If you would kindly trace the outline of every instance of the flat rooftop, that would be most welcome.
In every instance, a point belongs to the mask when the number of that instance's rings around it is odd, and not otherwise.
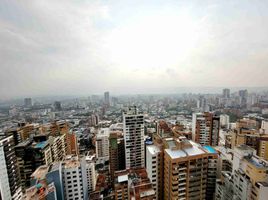
[[[40,180],[45,179],[45,177],[49,169],[49,167],[45,165],[38,167],[35,171],[31,176],[36,179]]]
[[[254,156],[250,157],[245,157],[245,160],[252,164],[253,165],[257,168],[262,169],[267,169],[268,171],[268,162],[260,159],[257,157]]]
[[[30,140],[26,140],[24,141],[19,143],[16,147],[25,147],[29,145],[32,141]]]
[[[173,159],[181,158],[183,157],[199,155],[207,153],[202,149],[202,147],[192,141],[188,141],[190,142],[192,146],[190,147],[188,146],[182,149],[173,150],[171,149],[165,149],[166,153]]]
[[[73,168],[78,167],[80,166],[80,162],[77,156],[67,156],[63,163],[63,166],[66,168]]]
[[[148,146],[147,147],[148,151],[153,155],[154,155],[160,152],[159,146],[158,148],[156,145],[150,145]]]
[[[119,183],[123,182],[128,181],[128,174],[124,175],[118,176],[118,183]]]

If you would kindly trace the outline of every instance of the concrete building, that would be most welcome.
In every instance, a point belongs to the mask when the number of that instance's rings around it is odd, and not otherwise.
[[[95,189],[96,180],[95,167],[94,162],[89,157],[85,157],[79,158],[74,155],[70,155],[66,157],[64,161],[54,163],[50,165],[46,165],[40,166],[32,175],[31,186],[38,186],[41,182],[42,186],[53,185],[54,187],[54,195],[59,199],[73,200],[77,199],[82,200],[88,200],[90,192]]]
[[[97,134],[96,137],[95,145],[96,147],[96,156],[98,159],[99,160],[108,161],[109,159],[109,140],[110,132],[109,128],[103,128],[99,129]]]
[[[40,200],[50,199],[57,200],[57,195],[56,188],[54,184],[54,182],[50,183],[47,182],[46,177],[47,172],[48,174],[49,167],[45,165],[46,166],[40,166],[31,176],[31,187],[27,189],[24,195],[24,199],[27,200],[37,200],[42,199]]]
[[[62,136],[50,137],[49,136],[49,141],[48,139],[51,148],[52,158],[53,161],[55,162],[62,161],[66,156],[66,144],[65,146],[66,139],[66,135],[60,135]]]
[[[218,167],[218,176],[221,176],[221,172],[224,171],[228,172],[232,172],[233,160],[233,151],[232,149],[228,149],[224,147],[215,147],[215,149],[219,152]]]
[[[27,189],[24,196],[24,200],[57,200],[56,191],[56,189],[53,183],[49,184],[43,183],[44,184],[39,183]]]
[[[149,178],[148,178],[146,170],[143,168],[135,168],[137,169],[133,169],[121,171],[116,172],[115,177],[115,200],[123,200],[127,199],[136,200],[154,200],[156,199],[155,192],[153,188]]]
[[[233,149],[238,146],[242,145],[246,145],[256,150],[256,154],[260,157],[264,159],[268,160],[268,134],[264,134],[260,128],[259,130],[259,126],[257,122],[258,121],[247,119],[241,119],[243,120],[239,120],[236,124],[236,128],[232,131],[231,136],[231,148]]]
[[[203,112],[205,113],[193,113],[192,124],[192,128],[193,140],[198,143],[202,145],[204,145],[217,146],[219,142],[220,119],[219,117],[212,113],[208,112]]]
[[[53,160],[50,146],[48,141],[39,142],[37,143],[34,141],[29,139],[20,143],[16,146],[15,147],[15,153],[16,157],[17,157],[20,174],[21,184],[23,191],[28,187],[30,186],[30,177],[31,175],[39,166],[44,165],[49,165]]]
[[[110,133],[109,140],[109,159],[110,171],[112,182],[114,179],[114,175],[115,171],[120,171],[125,169],[125,153],[124,138],[122,132],[118,131],[114,131]]]
[[[75,133],[67,133],[66,136],[66,155],[79,155],[79,151],[77,137]]]
[[[30,107],[32,106],[32,99],[30,98],[25,98],[24,101],[24,106],[29,108]]]
[[[82,165],[77,156],[67,156],[63,163],[62,164],[62,180],[64,184],[64,196],[66,200],[80,199],[87,200],[88,198],[87,177],[85,166]]]
[[[162,199],[159,197],[162,197],[162,194],[160,194],[161,190],[161,184],[162,179],[161,174],[162,176],[161,170],[163,170],[163,167],[161,161],[162,161],[162,157],[161,150],[158,146],[154,145],[148,145],[146,148],[146,170],[148,174],[148,178],[149,178],[152,184],[156,194],[156,199]]]
[[[89,126],[92,127],[97,126],[100,120],[99,119],[99,115],[96,114],[92,114],[89,118]]]
[[[268,121],[267,120],[263,120],[261,126],[261,133],[266,134],[268,134]]]
[[[230,119],[229,115],[225,114],[221,114],[223,115],[220,115],[220,123],[221,127],[227,128],[228,130],[229,127]]]
[[[144,159],[145,159],[144,138],[144,115],[138,112],[138,110],[135,105],[134,107],[130,107],[123,111],[123,125],[124,135],[125,147],[126,163],[126,167],[127,169],[132,168],[140,168],[145,166]]]
[[[54,104],[54,110],[57,111],[61,111],[62,110],[61,103],[60,101],[55,101]]]
[[[17,159],[15,155],[14,146],[14,141],[13,136],[1,136],[0,139],[0,192],[0,199],[7,200],[21,200],[22,198],[22,192],[19,173],[19,169],[17,163]]]
[[[110,105],[110,101],[109,92],[108,91],[104,93],[104,103],[108,108]]]
[[[95,191],[96,181],[97,181],[96,178],[95,163],[92,159],[92,157],[87,156],[82,158],[85,161],[83,161],[85,164],[86,173],[87,177],[87,186],[88,196],[91,192]]]
[[[233,187],[233,180],[232,173],[228,171],[224,171],[222,172],[221,173],[221,179],[218,179],[216,185],[216,191],[215,200],[229,200],[233,199],[233,192],[234,194]]]
[[[26,140],[34,135],[36,135],[40,133],[40,125],[35,123],[31,123],[33,124],[26,124],[22,126],[18,129],[18,133],[20,134],[20,137],[22,141]]]
[[[212,147],[208,146],[203,147],[191,141],[184,139],[166,139],[167,144],[169,148],[164,150],[164,199],[168,200],[169,199],[209,199],[213,198],[215,191],[215,186],[217,170],[217,159],[218,155],[216,151]]]
[[[224,89],[223,90],[223,96],[222,94],[223,98],[230,98],[230,89],[226,88]]]
[[[222,172],[222,178],[217,181],[216,188],[216,200],[232,199],[243,200],[263,200],[267,199],[268,191],[268,162],[259,158],[259,157],[255,155],[254,149],[250,148],[245,145],[241,145],[243,146],[236,147],[234,153],[234,167],[232,173],[228,172]]]

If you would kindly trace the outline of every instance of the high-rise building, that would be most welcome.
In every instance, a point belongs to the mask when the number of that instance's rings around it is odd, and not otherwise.
[[[78,155],[79,153],[78,143],[76,134],[74,133],[67,133],[66,136],[66,155]]]
[[[21,185],[23,190],[30,186],[30,177],[31,175],[39,166],[52,163],[53,160],[50,146],[48,141],[39,142],[37,143],[32,140],[29,139],[18,144],[15,148],[15,153],[18,161],[19,171],[20,171]]]
[[[60,101],[55,101],[54,104],[54,109],[57,111],[61,111],[62,110],[61,103]]]
[[[114,131],[110,133],[109,140],[109,159],[110,171],[112,182],[114,179],[114,175],[115,171],[120,171],[125,169],[125,153],[124,138],[122,132],[118,131]]]
[[[85,161],[83,161],[85,166],[87,178],[87,184],[88,192],[88,196],[91,192],[95,191],[96,181],[95,163],[94,161],[93,163],[92,157],[87,156],[82,158]]]
[[[217,161],[218,153],[212,147],[208,146],[203,147],[193,142],[186,139],[174,139],[170,138],[165,140],[169,148],[164,150],[164,200],[173,199],[213,199],[215,191],[215,187],[217,170]]]
[[[87,177],[85,169],[84,167],[76,156],[67,156],[65,161],[62,164],[62,180],[64,184],[64,190],[65,198],[63,199],[69,200],[76,199],[87,200],[88,198]]]
[[[239,90],[240,103],[241,107],[245,107],[247,104],[248,92],[245,88],[245,90]]]
[[[18,133],[20,134],[20,137],[22,141],[26,140],[30,137],[32,136],[40,133],[39,128],[40,128],[39,124],[33,123],[31,124],[26,124],[18,129]]]
[[[110,105],[110,101],[109,92],[108,91],[104,93],[104,103],[108,108]]]
[[[95,168],[95,164],[90,157],[86,157],[78,158],[78,156],[70,155],[66,156],[65,160],[60,162],[56,162],[52,164],[40,166],[32,175],[32,179],[31,180],[32,186],[39,187],[49,185],[54,185],[54,191],[53,195],[57,197],[57,199],[75,200],[75,199],[84,200],[88,200],[89,193],[95,189],[96,179]]]
[[[259,158],[259,157],[255,155],[254,149],[251,148],[245,145],[240,146],[235,148],[234,153],[234,159],[233,164],[234,162],[233,172],[227,172],[223,171],[221,179],[217,180],[216,189],[216,200],[226,200],[230,199],[247,200],[266,200],[268,192],[268,162]]]
[[[227,128],[228,130],[229,127],[230,119],[229,115],[225,114],[221,114],[220,117],[220,123],[221,127]]]
[[[148,178],[149,178],[156,193],[156,199],[161,199],[162,195],[160,192],[161,190],[161,183],[162,179],[161,174],[162,176],[161,170],[163,170],[163,166],[161,164],[161,151],[159,147],[155,145],[148,145],[146,148],[146,170],[148,174]]]
[[[230,89],[226,88],[224,89],[223,90],[223,98],[230,98]]]
[[[123,125],[124,135],[125,147],[126,163],[126,167],[127,169],[131,168],[135,168],[144,167],[145,165],[144,160],[145,156],[144,141],[144,115],[138,112],[138,109],[134,106],[132,107],[127,108],[129,109],[123,111]]]
[[[205,112],[203,113],[193,113],[192,124],[192,132],[194,141],[202,145],[218,146],[219,141],[220,119],[218,115],[217,117],[214,113],[209,112]]]
[[[10,136],[11,135],[12,135],[14,140],[14,144],[15,146],[21,142],[21,136],[19,132],[17,131],[20,129],[16,128],[11,128],[6,131],[6,135]]]
[[[13,136],[1,136],[0,139],[0,199],[7,200],[21,200],[22,198],[22,192],[19,173],[19,169],[17,163],[17,159],[15,155],[14,146],[14,141]]]
[[[95,144],[96,148],[96,156],[99,160],[108,161],[109,159],[109,137],[110,133],[109,128],[100,128],[96,136],[96,140]]]
[[[97,126],[99,122],[99,116],[96,114],[92,114],[89,118],[89,126]]]
[[[25,98],[24,101],[24,106],[29,108],[30,107],[32,106],[32,99],[30,98]]]
[[[51,146],[52,160],[55,162],[62,161],[66,156],[66,147],[65,143],[66,141],[66,135],[62,135],[54,137],[50,136],[48,142],[49,140],[50,148]]]

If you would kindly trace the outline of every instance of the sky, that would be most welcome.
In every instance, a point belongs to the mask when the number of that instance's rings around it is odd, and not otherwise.
[[[0,0],[0,99],[4,98],[43,95],[85,95],[107,91],[118,94],[177,92],[174,88],[187,87],[268,87],[268,1],[232,0],[201,0],[192,1],[188,0],[161,1],[157,0],[114,1],[106,0],[101,1],[85,0]]]

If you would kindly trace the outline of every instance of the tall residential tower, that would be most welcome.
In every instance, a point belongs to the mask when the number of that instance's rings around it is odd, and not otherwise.
[[[126,164],[126,168],[136,168],[143,167],[145,166],[144,159],[145,150],[144,149],[144,115],[138,112],[136,106],[132,106],[127,109],[127,110],[123,111],[123,128],[124,134],[125,148]]]

